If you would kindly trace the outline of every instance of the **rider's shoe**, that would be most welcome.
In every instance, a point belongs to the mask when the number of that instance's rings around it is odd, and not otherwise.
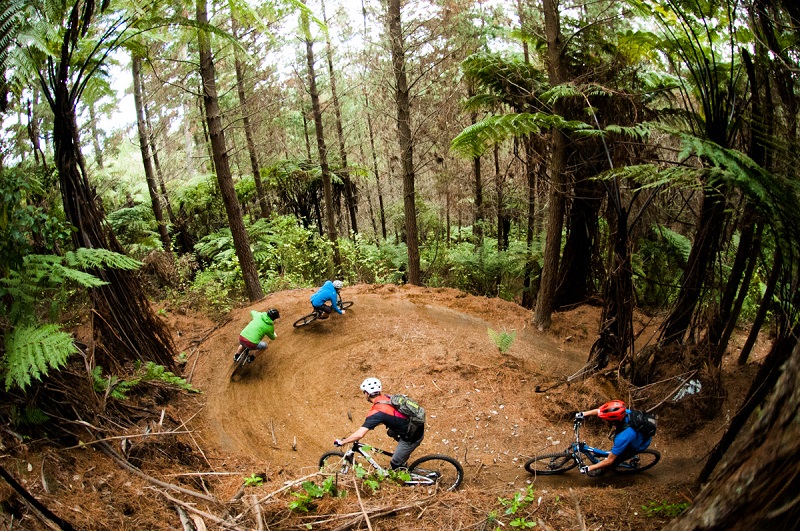
[[[328,318],[330,314],[324,313],[318,317],[319,320],[323,320]]]
[[[234,358],[233,356],[234,362],[238,362],[240,358],[241,354],[237,354],[234,354]]]
[[[246,362],[248,363],[252,363],[254,361],[255,357],[256,356],[252,355],[253,354],[249,355]]]

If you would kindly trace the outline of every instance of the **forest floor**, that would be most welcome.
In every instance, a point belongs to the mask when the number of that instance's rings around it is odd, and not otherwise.
[[[208,496],[208,500],[170,489],[127,471],[100,452],[93,440],[66,450],[35,441],[6,448],[2,463],[46,506],[78,529],[225,529],[504,529],[519,516],[543,529],[656,530],[669,520],[663,515],[674,505],[691,500],[699,489],[693,482],[736,409],[758,366],[754,361],[742,368],[735,366],[737,339],[724,365],[725,401],[717,419],[678,429],[670,424],[675,415],[663,415],[651,447],[661,451],[662,460],[655,468],[635,476],[584,477],[574,469],[561,476],[530,476],[522,466],[533,454],[563,450],[572,439],[572,414],[617,397],[607,376],[535,392],[580,370],[596,337],[601,308],[586,306],[554,315],[551,329],[541,333],[530,325],[531,312],[507,301],[466,295],[456,290],[387,285],[360,285],[344,288],[342,297],[355,303],[347,312],[296,330],[291,323],[310,310],[311,289],[276,292],[253,306],[236,309],[219,322],[182,307],[161,307],[184,358],[183,374],[202,394],[174,394],[162,404],[149,404],[148,410],[163,412],[112,443],[151,478]],[[338,485],[348,495],[315,499],[308,513],[288,509],[303,493],[296,480],[315,474],[319,457],[360,426],[369,407],[357,387],[369,375],[380,378],[386,391],[408,393],[427,407],[426,437],[411,459],[433,453],[454,456],[464,465],[465,482],[457,492],[434,494],[384,483],[375,493],[365,487],[356,493],[351,482]],[[235,378],[230,375],[239,331],[249,322],[251,309],[279,308],[282,318],[276,322],[277,339]],[[40,521],[16,507],[11,489],[2,483],[0,525],[8,529],[45,529]],[[636,315],[637,348],[653,340],[657,323],[646,316]],[[592,418],[583,429],[591,445],[610,448],[607,432]],[[394,444],[381,427],[367,434],[363,442],[391,450]],[[488,330],[516,334],[509,350],[500,353]],[[525,506],[510,501],[531,486],[534,500]],[[753,357],[758,362],[768,346],[761,341]],[[262,477],[260,485],[243,486],[245,478]],[[187,523],[182,524],[176,506],[188,513]],[[515,515],[505,512],[520,505]]]

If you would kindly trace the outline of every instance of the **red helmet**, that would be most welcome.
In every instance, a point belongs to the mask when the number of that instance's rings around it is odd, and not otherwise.
[[[612,400],[600,406],[598,413],[598,417],[603,420],[611,422],[623,422],[626,416],[626,404],[620,400]]]

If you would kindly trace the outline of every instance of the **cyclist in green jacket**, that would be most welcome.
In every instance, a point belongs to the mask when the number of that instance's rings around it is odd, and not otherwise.
[[[240,332],[239,341],[239,345],[234,357],[234,362],[238,362],[241,355],[245,348],[251,350],[246,363],[252,363],[255,357],[251,351],[258,350],[263,350],[267,348],[267,342],[263,340],[264,335],[273,341],[278,337],[274,330],[274,321],[280,317],[279,311],[273,308],[265,312],[251,311],[252,321]]]

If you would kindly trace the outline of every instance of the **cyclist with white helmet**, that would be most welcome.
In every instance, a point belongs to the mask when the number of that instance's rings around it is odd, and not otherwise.
[[[406,467],[409,456],[421,443],[424,437],[424,425],[419,427],[408,437],[399,434],[408,432],[408,417],[401,413],[389,403],[391,397],[383,393],[381,381],[373,377],[365,379],[359,387],[372,406],[362,426],[345,439],[336,439],[333,445],[342,446],[363,438],[371,430],[383,423],[386,427],[388,435],[399,442],[394,452],[391,460],[391,469]]]
[[[267,312],[251,311],[251,322],[240,332],[238,349],[234,355],[234,361],[237,362],[245,348],[251,350],[246,363],[252,363],[256,357],[251,352],[255,350],[263,350],[267,348],[267,342],[262,340],[265,336],[272,340],[276,339],[277,335],[274,330],[274,321],[280,317],[279,311],[274,308],[270,308]]]
[[[338,303],[340,295],[340,291],[344,283],[340,280],[329,281],[328,279],[319,290],[310,297],[313,309],[322,313],[318,319],[327,319],[333,309],[339,314],[343,314],[346,312],[340,308]]]

